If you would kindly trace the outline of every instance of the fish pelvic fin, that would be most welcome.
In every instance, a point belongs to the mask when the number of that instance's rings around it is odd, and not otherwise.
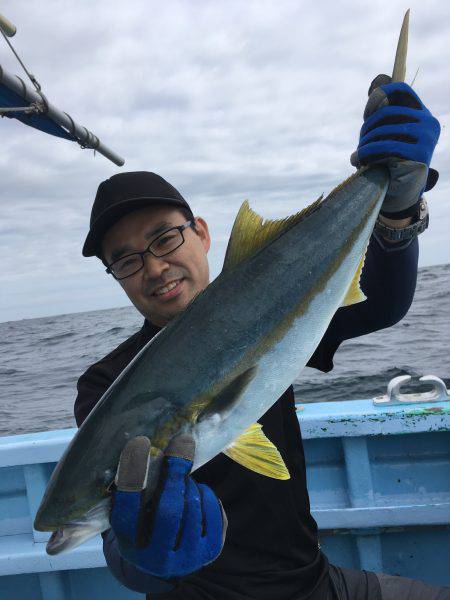
[[[341,305],[343,307],[358,303],[368,299],[362,291],[360,285],[360,281],[361,275],[365,261],[367,250],[367,246],[366,249],[348,289],[343,301]]]
[[[397,47],[392,76],[392,82],[404,82],[406,74],[406,64],[408,43],[409,23],[409,19],[410,9],[408,9],[405,14],[402,25],[397,46]]]
[[[236,462],[252,471],[272,478],[284,480],[290,479],[290,474],[279,451],[269,439],[263,434],[261,423],[255,423],[246,429],[244,433],[222,452]]]
[[[247,200],[243,202],[237,215],[233,226],[225,257],[223,270],[229,270],[241,262],[255,254],[275,239],[292,226],[305,218],[319,206],[322,200],[322,196],[307,207],[295,214],[282,219],[274,220],[263,220],[263,218],[251,209]]]

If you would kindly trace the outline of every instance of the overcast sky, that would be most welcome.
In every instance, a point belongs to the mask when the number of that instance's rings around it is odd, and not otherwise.
[[[2,321],[128,305],[128,299],[96,258],[84,259],[80,253],[87,232],[92,202],[99,182],[122,170],[150,170],[169,180],[189,200],[195,213],[207,219],[213,239],[210,261],[213,278],[220,270],[234,217],[245,198],[264,217],[286,216],[328,192],[353,171],[348,158],[356,146],[368,87],[375,74],[391,71],[398,33],[405,9],[411,7],[410,42],[407,81],[420,69],[414,87],[443,127],[432,165],[440,171],[439,185],[428,196],[431,218],[429,230],[420,237],[421,266],[450,262],[450,193],[448,125],[449,120],[450,8],[445,0],[401,2],[390,0],[367,3],[352,1],[174,1],[48,0],[42,4],[21,0],[4,0],[0,11],[19,28],[13,42],[51,102],[97,134],[104,143],[127,159],[121,170],[101,156],[8,119],[0,120],[2,151],[0,157],[1,189],[0,245],[2,255],[0,317]],[[0,39],[0,64],[12,73],[23,74],[5,43]]]

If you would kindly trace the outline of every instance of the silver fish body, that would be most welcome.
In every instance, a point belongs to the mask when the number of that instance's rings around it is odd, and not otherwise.
[[[225,449],[268,410],[298,375],[315,350],[336,310],[341,305],[364,253],[389,182],[387,171],[380,167],[359,172],[340,185],[306,217],[284,230],[274,239],[250,256],[222,272],[183,312],[144,347],[107,391],[78,431],[55,469],[36,517],[35,529],[47,531],[61,531],[103,502],[114,477],[121,452],[128,440],[138,435],[147,435],[157,449],[163,450],[171,436],[182,431],[190,431],[196,440],[195,470]]]

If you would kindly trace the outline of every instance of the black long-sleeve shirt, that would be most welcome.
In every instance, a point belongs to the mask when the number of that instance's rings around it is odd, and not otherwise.
[[[222,501],[229,523],[224,547],[219,557],[212,563],[179,581],[175,590],[162,592],[166,584],[144,573],[120,557],[112,529],[104,537],[104,550],[107,563],[114,574],[124,585],[142,593],[151,592],[147,597],[168,600],[304,600],[321,600],[326,597],[328,561],[318,548],[317,527],[310,511],[303,446],[295,408],[293,389],[292,385],[259,420],[267,436],[279,450],[292,477],[284,481],[264,477],[242,467],[221,453],[191,475],[195,480],[209,485]],[[333,367],[333,356],[342,341],[393,325],[405,315],[411,304],[416,286],[418,255],[418,243],[416,238],[406,243],[387,246],[373,234],[370,241],[361,278],[361,287],[367,298],[365,302],[338,309],[308,365],[328,373]],[[142,329],[85,372],[78,381],[78,394],[75,404],[76,422],[80,425],[116,377],[137,353],[160,330],[145,320]]]

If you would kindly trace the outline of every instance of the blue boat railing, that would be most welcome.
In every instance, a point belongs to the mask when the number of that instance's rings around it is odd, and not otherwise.
[[[381,571],[417,578],[440,585],[450,586],[450,403],[439,402],[402,406],[376,406],[371,399],[297,406],[304,444],[312,512],[318,524],[321,545],[331,562],[351,568]],[[144,597],[120,585],[111,575],[105,564],[100,535],[67,553],[49,557],[44,550],[49,534],[35,531],[32,524],[51,472],[74,434],[75,428],[0,438],[0,598],[48,600],[77,599],[97,600],[109,593],[111,600]]]

